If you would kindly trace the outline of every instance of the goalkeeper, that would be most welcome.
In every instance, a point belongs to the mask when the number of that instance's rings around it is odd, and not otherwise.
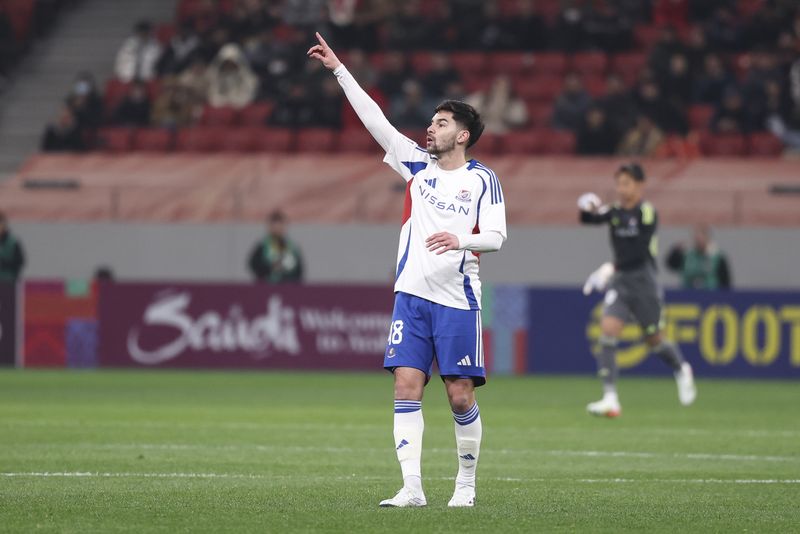
[[[602,205],[595,193],[586,193],[579,198],[580,220],[583,224],[608,224],[615,263],[606,263],[590,275],[583,289],[586,296],[594,290],[605,291],[597,372],[603,381],[603,398],[586,406],[589,413],[600,416],[617,417],[622,413],[616,386],[618,375],[616,356],[618,340],[626,322],[635,320],[642,326],[647,346],[673,369],[681,404],[687,406],[695,402],[696,392],[691,366],[684,359],[678,346],[662,338],[662,316],[663,294],[656,280],[657,230],[657,215],[653,206],[642,198],[645,176],[643,169],[639,164],[632,163],[619,168],[615,175],[617,201],[613,206]]]

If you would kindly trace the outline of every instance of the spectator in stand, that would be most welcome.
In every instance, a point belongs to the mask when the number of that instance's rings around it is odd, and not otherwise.
[[[233,11],[226,21],[226,25],[230,30],[232,39],[241,42],[245,42],[266,30],[271,30],[280,23],[280,6],[273,2],[265,2],[265,0],[238,0],[234,5]]]
[[[392,50],[404,51],[436,48],[436,32],[432,30],[431,26],[421,13],[419,0],[406,0],[400,4],[399,12],[388,20],[386,24],[386,47]]]
[[[185,22],[181,23],[177,32],[171,39],[158,60],[156,67],[159,76],[177,74],[183,71],[189,66],[201,44],[200,39],[189,22]]]
[[[564,88],[562,92],[556,100],[554,107],[554,112],[552,120],[553,126],[557,129],[566,130],[577,132],[581,125],[583,118],[591,103],[591,98],[584,88],[582,80],[577,73],[571,72],[566,75],[564,81]]]
[[[267,220],[267,235],[255,244],[249,257],[248,267],[256,281],[275,284],[290,283],[298,283],[303,281],[304,269],[303,257],[299,248],[287,235],[287,220],[285,214],[279,210],[270,214]]]
[[[217,56],[222,48],[228,43],[232,42],[228,28],[224,26],[218,26],[212,28],[207,36],[202,39],[198,52],[201,54],[206,64],[210,64]]]
[[[727,52],[738,51],[742,49],[743,45],[742,33],[740,24],[731,8],[727,7],[720,7],[715,10],[713,15],[705,26],[710,49],[720,52]]]
[[[702,224],[695,227],[693,235],[693,245],[689,249],[683,244],[678,244],[671,248],[665,263],[668,269],[680,275],[683,289],[702,289],[707,290],[730,289],[732,284],[731,275],[728,261],[725,255],[711,239],[711,229],[706,225]]]
[[[726,68],[721,58],[718,54],[712,53],[705,56],[702,72],[693,80],[693,100],[698,103],[705,104],[714,104],[720,101],[726,88],[735,83],[735,79]]]
[[[449,56],[442,52],[438,52],[433,54],[431,58],[432,64],[432,68],[424,77],[421,82],[428,97],[432,98],[439,99],[445,94],[448,84],[461,81],[461,77],[458,71],[454,69],[449,59]]]
[[[590,47],[612,53],[630,49],[633,43],[633,20],[611,3],[607,3],[598,5],[588,13],[584,25],[587,42]]]
[[[86,150],[87,144],[83,130],[79,126],[76,116],[72,110],[68,105],[64,105],[61,109],[56,120],[47,125],[41,143],[41,149],[46,152],[58,152],[65,151],[78,152]]]
[[[760,118],[764,113],[767,101],[767,83],[773,81],[782,84],[785,78],[778,64],[778,59],[775,54],[762,48],[753,51],[751,55],[751,65],[742,86],[742,96],[744,104],[745,112],[752,126],[760,129],[764,125]]]
[[[547,45],[548,30],[543,17],[536,12],[533,0],[518,0],[515,13],[508,14],[503,21],[505,30],[509,36],[509,48],[515,50],[522,50],[531,51],[544,49]]]
[[[407,80],[413,80],[415,76],[408,63],[405,55],[398,52],[388,52],[385,58],[385,67],[379,76],[378,87],[387,98],[392,99],[402,96],[403,87]]]
[[[452,0],[449,2],[450,14],[447,20],[451,20],[456,32],[456,44],[458,49],[465,50],[471,50],[481,46],[475,37],[481,34],[484,26],[483,20],[484,0]]]
[[[688,105],[692,99],[693,83],[688,59],[686,55],[682,53],[675,53],[670,59],[669,68],[667,72],[663,74],[659,81],[660,88],[663,95],[677,106],[682,108]]]
[[[0,211],[0,283],[16,282],[20,276],[25,263],[25,259],[24,250],[20,240],[10,232],[6,215]]]
[[[478,36],[478,41],[482,49],[491,51],[513,49],[515,36],[506,25],[506,20],[502,18],[500,12],[498,4],[496,0],[487,0],[484,5],[483,14],[483,26],[481,32]]]
[[[90,72],[81,72],[77,76],[72,88],[67,98],[67,103],[75,115],[79,128],[85,131],[91,131],[98,127],[103,119],[103,101],[97,89],[94,77]]]
[[[256,96],[259,84],[258,78],[251,69],[238,45],[230,43],[224,46],[209,67],[207,73],[209,82],[208,97],[209,104],[214,107],[230,106],[236,108],[242,108],[253,102]]]
[[[721,103],[717,107],[711,121],[711,129],[714,133],[721,134],[740,134],[747,133],[752,129],[744,104],[742,96],[738,88],[731,86],[726,90]]]
[[[115,66],[115,72],[118,79],[124,82],[129,82],[135,79],[148,81],[156,77],[156,66],[161,54],[161,47],[153,34],[152,27],[149,21],[140,21],[135,25],[133,34],[125,40],[116,57]]]
[[[273,31],[263,30],[258,36],[247,41],[244,50],[247,58],[254,72],[259,76],[260,98],[272,99],[276,98],[287,91],[290,83],[294,68],[293,50],[289,43],[276,39]]]
[[[429,124],[431,120],[430,111],[431,107],[430,103],[425,100],[425,96],[421,85],[417,82],[413,80],[409,80],[404,83],[402,97],[393,99],[391,107],[391,123],[398,129],[419,127],[421,125]]]
[[[201,104],[205,103],[209,88],[209,81],[207,71],[207,66],[201,54],[196,53],[187,69],[184,70],[177,78],[177,83],[188,91],[194,100]]]
[[[665,139],[665,135],[653,121],[650,117],[640,114],[637,119],[636,125],[625,134],[617,150],[617,155],[628,157],[646,157],[654,155]]]
[[[557,18],[553,35],[553,43],[556,49],[572,52],[583,49],[586,43],[585,15],[583,7],[574,0],[565,0],[562,4],[562,8]]]
[[[150,121],[154,126],[175,129],[191,125],[202,114],[203,102],[198,93],[175,78],[165,78],[161,91],[153,103]]]
[[[379,77],[377,71],[372,67],[363,51],[359,49],[354,49],[349,52],[347,68],[356,80],[358,80],[363,89],[378,105],[383,110],[389,110],[389,100],[377,86]],[[359,129],[363,127],[361,122],[352,106],[348,104],[343,104],[342,115],[342,122],[345,129],[352,127]]]
[[[614,154],[619,142],[619,137],[614,128],[607,120],[606,115],[601,106],[595,105],[589,109],[577,134],[576,149],[577,154],[585,156],[594,155],[610,155]]]
[[[275,126],[290,128],[298,128],[312,126],[316,119],[317,107],[314,103],[309,95],[306,84],[299,82],[295,82],[290,88],[287,94],[278,99],[271,115],[268,120],[268,124]]]
[[[342,113],[344,105],[341,89],[337,81],[334,77],[330,76],[322,80],[320,92],[314,91],[318,95],[316,99],[316,111],[314,115],[313,126],[337,129],[342,128]]]
[[[111,118],[111,122],[116,125],[123,126],[145,126],[149,124],[150,120],[150,113],[151,105],[146,83],[139,81],[134,81],[129,86],[127,92],[114,111]]]
[[[692,78],[696,78],[703,69],[705,58],[708,53],[707,41],[705,32],[701,26],[695,26],[690,30],[688,40],[685,51],[686,56],[689,62],[689,68]]]
[[[661,29],[661,33],[659,39],[652,49],[648,59],[648,64],[654,72],[657,79],[665,78],[670,69],[671,58],[676,54],[685,54],[686,48],[680,40],[674,27],[669,26]]]
[[[474,107],[480,114],[485,126],[485,132],[496,134],[503,134],[514,128],[519,128],[525,125],[528,119],[528,111],[525,102],[514,94],[510,77],[501,75],[495,78],[488,90],[475,93],[466,98],[466,102]]]
[[[678,106],[673,102],[663,97],[658,84],[653,81],[647,81],[640,85],[636,96],[637,106],[641,114],[646,115],[651,118],[660,129],[669,134],[674,134],[685,135],[688,131],[688,122],[686,116],[685,111]]]
[[[689,14],[689,0],[655,0],[652,15],[654,25],[662,27],[668,26],[678,29],[684,29],[688,28],[689,24],[688,18]]]
[[[636,123],[637,109],[635,100],[621,78],[618,74],[612,73],[607,77],[606,86],[606,94],[598,101],[605,114],[606,120],[613,129],[617,140]]]
[[[310,34],[313,35],[313,30],[319,28],[320,24],[324,21],[326,13],[326,0],[284,0],[282,17],[285,24],[306,31],[306,35]]]

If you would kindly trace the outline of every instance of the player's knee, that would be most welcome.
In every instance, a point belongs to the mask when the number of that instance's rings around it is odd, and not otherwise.
[[[466,413],[471,408],[474,403],[474,393],[470,388],[464,387],[459,387],[459,385],[451,384],[448,388],[448,400],[454,413]]]
[[[646,342],[648,346],[652,349],[658,347],[662,345],[662,338],[659,332],[646,337]]]

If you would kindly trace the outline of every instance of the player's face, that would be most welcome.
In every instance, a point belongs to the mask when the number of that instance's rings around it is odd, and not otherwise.
[[[426,144],[427,151],[433,155],[440,155],[454,150],[459,141],[459,139],[463,144],[468,135],[456,122],[449,111],[440,111],[435,114],[427,131]]]
[[[636,203],[641,198],[642,192],[642,183],[635,180],[630,174],[624,172],[617,175],[616,180],[616,190],[617,196],[621,203],[625,205]]]

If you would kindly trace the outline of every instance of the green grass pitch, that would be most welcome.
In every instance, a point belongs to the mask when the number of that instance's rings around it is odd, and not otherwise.
[[[493,378],[478,394],[485,428],[475,509],[447,509],[456,469],[452,421],[439,380],[430,382],[423,405],[426,424],[422,475],[429,504],[425,509],[380,509],[377,503],[395,493],[401,482],[393,448],[391,378],[384,374],[306,374],[292,373],[0,371],[0,532],[406,532],[800,532],[800,384],[780,381],[699,381],[699,401],[688,410],[679,406],[671,379],[623,378],[620,390],[624,413],[618,420],[594,419],[584,413],[584,405],[599,394],[599,384],[589,377]]]

